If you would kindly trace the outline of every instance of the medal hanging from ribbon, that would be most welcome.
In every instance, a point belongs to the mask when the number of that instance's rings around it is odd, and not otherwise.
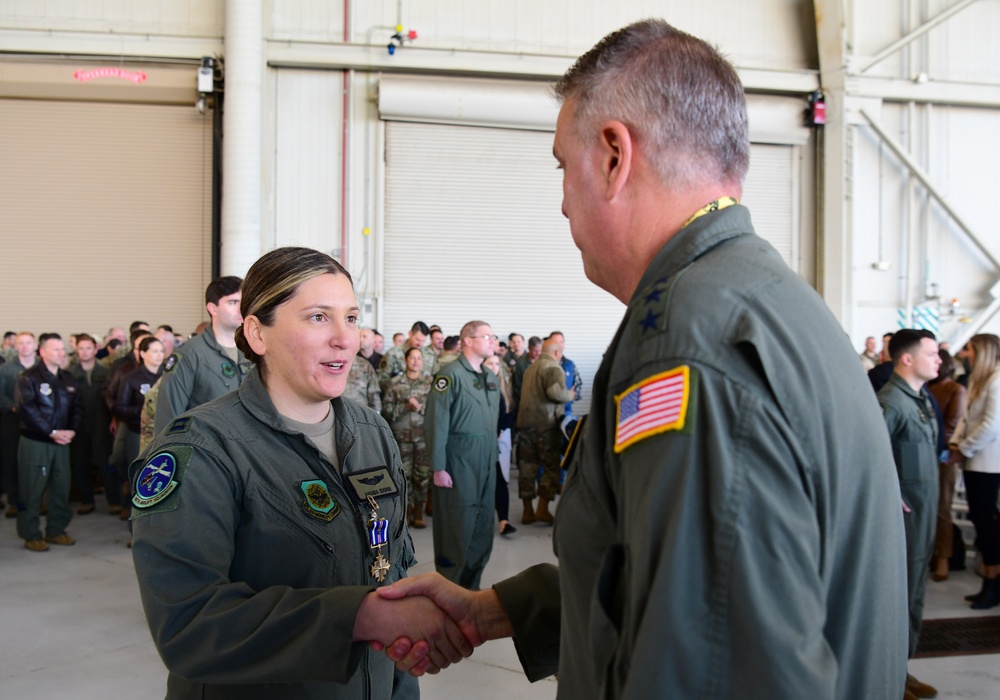
[[[371,509],[371,515],[367,525],[368,534],[370,545],[376,556],[371,568],[372,576],[379,582],[384,581],[390,568],[389,562],[384,558],[381,549],[387,542],[389,523],[388,519],[378,517],[378,505],[372,496],[368,496],[368,502]]]

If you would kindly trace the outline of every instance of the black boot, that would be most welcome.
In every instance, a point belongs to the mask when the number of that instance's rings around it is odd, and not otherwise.
[[[1000,604],[1000,578],[986,579],[982,597],[971,605],[971,608],[975,610],[983,610],[992,608]]]
[[[968,595],[963,598],[967,601],[976,602],[981,599],[985,592],[987,585],[988,579],[984,578],[980,589],[978,593]]]

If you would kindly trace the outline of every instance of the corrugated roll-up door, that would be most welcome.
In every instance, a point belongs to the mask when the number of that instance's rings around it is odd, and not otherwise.
[[[800,272],[798,203],[799,199],[798,146],[761,144],[752,144],[750,168],[743,189],[742,201],[750,210],[755,229],[759,235],[769,241],[792,269]]]
[[[211,187],[212,137],[211,112],[201,116],[191,106],[0,99],[0,152],[4,157],[0,175],[0,228],[3,250],[3,300],[0,326],[17,330],[105,333],[109,327],[141,319],[154,325],[167,323],[186,335],[205,317],[204,290],[211,276]]]
[[[555,329],[566,333],[566,354],[578,364],[584,380],[584,401],[577,404],[577,412],[588,412],[590,387],[596,368],[624,313],[624,305],[586,280],[580,256],[572,241],[567,220],[561,214],[561,176],[551,156],[552,134],[544,132],[389,122],[386,137],[386,195],[384,301],[380,330],[389,338],[394,331],[407,331],[415,320],[441,325],[447,335],[457,335],[463,323],[477,318],[489,322],[499,336],[512,332],[543,337]]]

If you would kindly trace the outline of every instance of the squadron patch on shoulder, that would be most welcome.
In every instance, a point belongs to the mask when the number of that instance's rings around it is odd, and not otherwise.
[[[450,380],[448,376],[439,375],[435,377],[433,385],[436,391],[443,392],[447,391],[450,385]]]
[[[654,375],[630,387],[614,397],[617,408],[614,451],[620,453],[630,446],[648,437],[667,431],[680,431],[685,429],[688,409],[692,396],[692,371],[689,366],[683,365],[674,369]]]
[[[163,372],[168,373],[172,372],[176,366],[177,362],[180,360],[181,356],[180,354],[175,352],[168,357],[163,366]]]
[[[331,495],[325,482],[321,480],[310,480],[297,483],[299,488],[305,497],[301,504],[303,511],[309,515],[325,522],[330,522],[342,511],[340,506]]]

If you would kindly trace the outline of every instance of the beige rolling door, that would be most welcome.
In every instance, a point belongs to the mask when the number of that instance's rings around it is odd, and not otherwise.
[[[0,233],[3,243],[3,300],[0,327],[18,330],[103,333],[110,327],[141,319],[154,324],[171,323],[178,332],[188,333],[205,317],[203,294],[211,274],[211,114],[199,115],[192,106],[0,99],[0,152],[4,157],[0,175]]]

